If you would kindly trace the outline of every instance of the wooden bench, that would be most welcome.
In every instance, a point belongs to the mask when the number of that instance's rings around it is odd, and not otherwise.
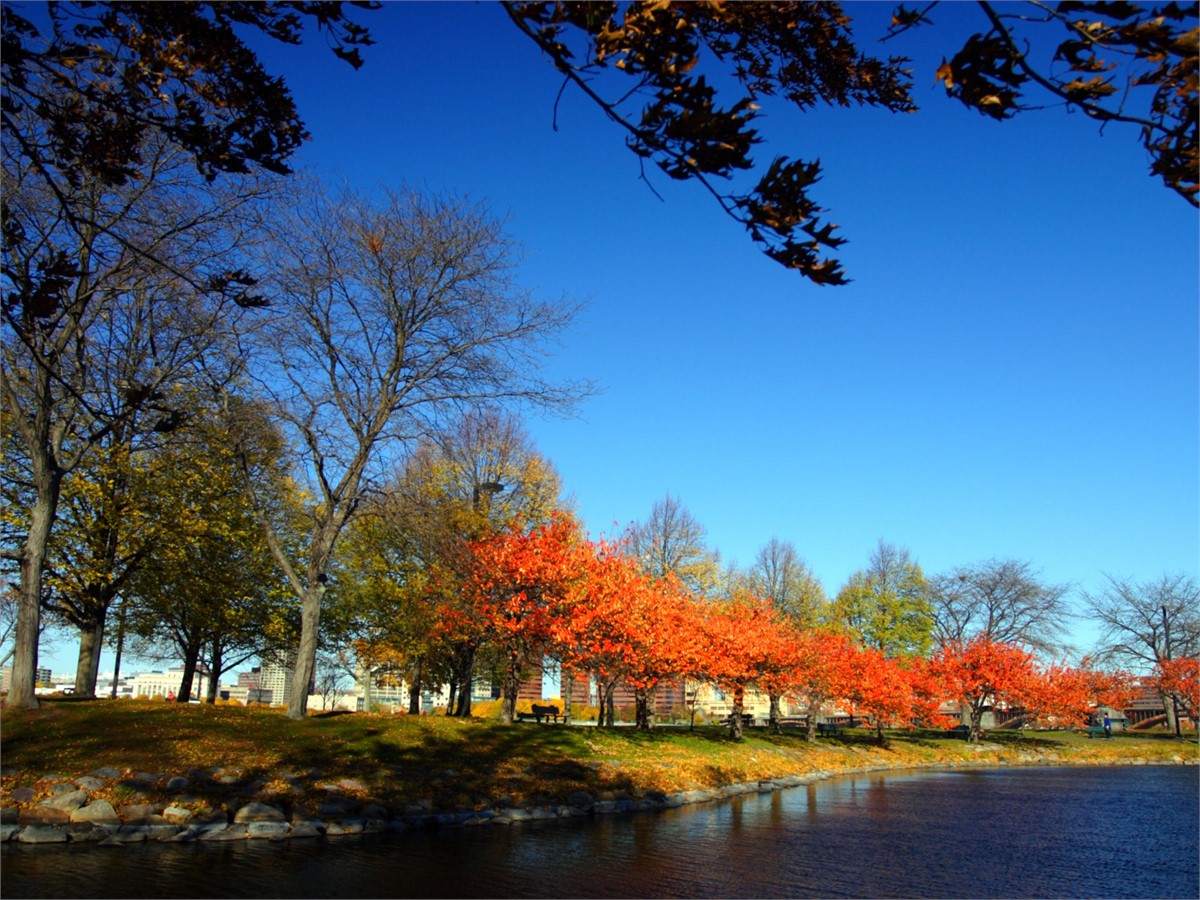
[[[741,713],[742,722],[744,727],[750,727],[753,725],[754,717],[753,713]],[[733,716],[731,714],[719,721],[721,725],[733,725]]]
[[[817,723],[817,730],[818,734],[837,734],[844,726],[834,723]]]
[[[558,707],[551,705],[544,705],[532,704],[530,713],[518,712],[517,715],[518,721],[526,721],[529,719],[533,719],[540,724],[543,718],[548,718],[556,723],[559,721],[560,711]]]
[[[1105,729],[1105,727],[1101,725],[1090,725],[1086,729],[1089,739],[1102,738],[1112,739],[1112,735],[1110,731]]]

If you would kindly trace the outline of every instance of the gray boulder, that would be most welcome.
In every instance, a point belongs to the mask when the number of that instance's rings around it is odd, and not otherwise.
[[[162,816],[170,823],[176,825],[183,825],[193,818],[193,812],[186,808],[170,806],[163,810]]]
[[[110,837],[113,831],[107,828],[89,823],[72,823],[61,827],[72,843],[100,842]]]
[[[247,826],[243,824],[234,824],[230,825],[220,826],[199,833],[198,839],[205,842],[214,841],[219,842],[223,841],[244,840],[247,836]]]
[[[92,776],[83,776],[75,781],[79,788],[89,791],[99,791],[105,787],[105,783],[104,779]]]
[[[21,809],[18,814],[18,823],[24,825],[55,825],[67,823],[70,819],[71,811],[50,807],[37,807],[32,809]]]
[[[249,823],[246,835],[248,839],[280,839],[287,836],[291,827],[286,821],[254,821]]]
[[[253,801],[239,808],[234,816],[234,823],[245,823],[269,821],[278,822],[283,822],[286,818],[282,810],[265,803]]]
[[[120,825],[120,818],[111,804],[106,800],[98,800],[76,809],[71,813],[70,820],[75,823],[107,824]]]
[[[80,790],[72,790],[43,800],[36,805],[40,808],[49,808],[73,811],[85,805],[88,799],[87,791]]]
[[[23,828],[16,836],[16,840],[21,843],[35,844],[52,843],[63,843],[68,840],[67,835],[62,831],[52,826],[38,825],[30,825]]]
[[[324,832],[326,827],[324,822],[315,819],[307,818],[302,818],[292,822],[290,837],[294,838],[313,837],[320,837]]]

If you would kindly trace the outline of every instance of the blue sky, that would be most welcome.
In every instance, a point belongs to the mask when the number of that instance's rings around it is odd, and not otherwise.
[[[358,15],[377,39],[357,73],[312,41],[300,48],[269,48],[263,60],[290,85],[313,137],[296,162],[360,188],[399,183],[487,200],[525,250],[520,281],[548,297],[568,296],[588,304],[549,364],[551,374],[596,379],[604,389],[571,419],[528,419],[537,446],[557,467],[593,535],[614,534],[671,492],[707,527],[710,546],[745,565],[772,535],[793,542],[832,595],[881,539],[907,547],[929,573],[998,556],[1029,561],[1051,582],[1094,588],[1105,573],[1148,580],[1166,571],[1198,572],[1198,220],[1195,209],[1147,175],[1148,160],[1132,132],[1052,109],[996,124],[946,98],[932,73],[976,25],[974,6],[951,4],[934,12],[935,26],[877,46],[892,5],[847,3],[864,50],[912,57],[918,114],[904,116],[854,108],[799,112],[768,107],[759,154],[821,159],[825,176],[813,195],[849,240],[839,253],[853,284],[820,289],[765,258],[700,188],[651,173],[654,196],[620,135],[580,93],[568,89],[554,111],[561,80],[495,4],[389,3],[379,12]]]

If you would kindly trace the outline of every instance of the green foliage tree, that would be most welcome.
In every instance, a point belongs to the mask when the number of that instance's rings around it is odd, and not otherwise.
[[[925,656],[931,648],[933,623],[927,583],[921,568],[906,550],[881,540],[871,554],[867,568],[854,573],[831,604],[830,613],[832,621],[864,646],[881,652],[887,657]]]
[[[157,377],[126,385],[123,404],[115,409],[96,404],[80,378],[90,371],[101,298],[128,295],[148,271],[166,272],[176,283],[160,292],[184,319],[196,318],[195,299],[248,306],[260,302],[249,289],[253,283],[233,249],[210,246],[206,264],[180,258],[180,250],[225,202],[214,196],[199,220],[175,203],[159,203],[166,169],[179,185],[178,159],[191,161],[193,177],[208,183],[219,173],[284,172],[286,158],[306,136],[284,84],[265,73],[236,30],[256,30],[284,42],[297,43],[306,16],[327,31],[335,52],[357,66],[357,45],[370,43],[366,31],[346,19],[339,2],[311,4],[199,3],[192,4],[56,3],[36,17],[9,3],[0,10],[0,119],[4,132],[4,186],[0,219],[4,250],[2,310],[6,356],[2,384],[5,406],[29,453],[33,500],[19,548],[4,550],[21,568],[10,705],[32,708],[45,555],[64,477],[114,424],[152,401],[174,366],[160,365]]]
[[[225,419],[219,414],[192,425],[150,456],[141,485],[143,514],[152,521],[152,545],[143,564],[136,569],[123,589],[128,605],[127,626],[141,655],[183,659],[184,674],[180,697],[189,697],[197,668],[204,662],[209,672],[209,699],[213,699],[219,675],[245,660],[282,647],[292,634],[287,590],[264,539],[260,523],[244,489],[238,456]]]
[[[536,449],[518,418],[495,408],[465,414],[451,428],[418,446],[396,478],[350,527],[339,564],[339,590],[360,623],[359,654],[367,663],[403,664],[410,687],[410,711],[416,711],[422,682],[451,684],[448,714],[470,715],[472,682],[480,652],[488,652],[482,631],[471,626],[470,616],[445,616],[462,605],[462,595],[471,572],[467,543],[518,525],[532,528],[546,523],[554,510],[563,508],[561,480],[550,463]],[[442,617],[460,627],[438,629]]]

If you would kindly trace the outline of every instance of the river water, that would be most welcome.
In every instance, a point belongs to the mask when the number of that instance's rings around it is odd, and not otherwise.
[[[863,774],[793,789],[671,811],[455,830],[431,834],[378,835],[272,842],[125,846],[5,845],[0,858],[0,888],[6,900],[23,897],[1085,897],[1195,898],[1199,896],[1200,767],[1151,767],[986,769]]]

